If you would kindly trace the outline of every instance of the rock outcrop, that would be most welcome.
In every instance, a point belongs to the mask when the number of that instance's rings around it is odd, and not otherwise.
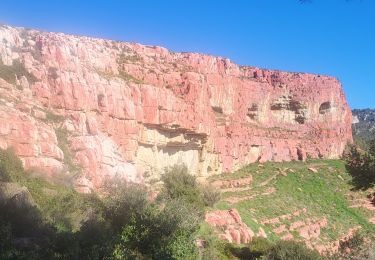
[[[210,226],[212,226],[220,239],[225,240],[231,243],[244,244],[249,243],[255,235],[253,231],[244,223],[243,223],[239,214],[236,209],[232,209],[228,210],[219,210],[213,211],[206,213],[205,220]],[[265,233],[262,228],[258,236],[266,237]]]
[[[292,73],[239,66],[227,59],[194,53],[174,53],[165,48],[46,32],[1,26],[0,31],[0,148],[13,147],[27,168],[39,169],[49,174],[57,174],[63,170],[78,174],[77,188],[85,192],[102,187],[106,181],[118,178],[133,182],[149,181],[158,178],[164,167],[185,162],[191,173],[202,177],[236,169],[244,165],[257,161],[274,161],[303,160],[308,157],[315,158],[336,158],[340,156],[347,142],[351,140],[351,114],[340,84],[334,77],[299,73]]]
[[[36,205],[30,193],[26,187],[23,187],[16,183],[2,182],[0,182],[0,206],[4,211],[4,207],[11,207],[17,210],[22,209],[26,209],[35,207]]]

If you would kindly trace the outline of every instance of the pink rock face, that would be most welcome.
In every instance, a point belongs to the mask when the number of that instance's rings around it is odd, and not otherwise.
[[[302,160],[309,158],[336,158],[340,156],[347,142],[351,142],[351,113],[339,82],[333,77],[299,73],[293,73],[238,66],[227,59],[194,53],[173,53],[164,48],[45,32],[2,26],[0,30],[0,64],[10,69],[19,63],[25,70],[11,72],[14,80],[0,80],[1,107],[11,105],[13,113],[1,108],[0,142],[2,147],[13,146],[24,161],[26,167],[38,167],[42,170],[63,170],[67,168],[69,152],[72,162],[81,166],[81,184],[88,183],[84,190],[99,189],[107,177],[139,182],[158,178],[165,168],[174,164],[186,164],[191,173],[202,177],[227,171],[232,171],[252,162]],[[63,150],[56,138],[60,130],[66,131],[66,146]],[[47,136],[42,145],[39,139],[43,132]],[[28,141],[16,141],[18,137]]]
[[[244,243],[249,243],[255,235],[253,231],[244,223],[243,223],[239,214],[235,208],[230,210],[219,210],[213,211],[206,213],[205,220],[208,224],[212,226],[218,233],[219,238],[226,240],[231,243],[235,243],[239,244]],[[259,236],[266,237],[266,234],[262,228],[259,232]]]
[[[29,169],[38,168],[43,168],[45,172],[49,175],[63,170],[63,166],[60,161],[63,161],[64,155],[62,151],[57,144],[57,139],[54,130],[50,126],[31,117],[27,116],[16,108],[14,108],[12,103],[8,103],[2,104],[0,100],[0,148],[4,149],[11,148],[20,156],[25,167]]]

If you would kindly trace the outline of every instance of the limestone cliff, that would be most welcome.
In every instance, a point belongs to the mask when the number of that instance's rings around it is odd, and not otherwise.
[[[99,188],[108,180],[118,178],[134,182],[150,181],[157,178],[164,167],[178,163],[185,163],[193,174],[203,176],[234,170],[246,164],[258,161],[303,160],[307,157],[318,158],[336,158],[340,156],[347,142],[351,140],[351,113],[339,82],[333,77],[300,73],[291,73],[239,66],[227,59],[194,53],[175,53],[164,48],[144,45],[1,26],[0,33],[0,148],[13,147],[28,169],[32,168],[51,174],[57,174],[68,171],[77,176],[76,183],[78,189],[85,192]]]

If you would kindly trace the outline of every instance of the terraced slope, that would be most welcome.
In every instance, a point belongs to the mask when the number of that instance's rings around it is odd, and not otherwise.
[[[305,163],[299,162],[252,164],[232,174],[223,174],[211,178],[210,182],[222,190],[222,198],[206,220],[216,227],[216,232],[228,240],[232,239],[232,242],[247,242],[245,238],[249,235],[265,236],[273,241],[280,239],[291,239],[303,241],[309,246],[315,248],[320,252],[337,250],[340,240],[350,237],[356,230],[360,229],[365,232],[374,232],[375,225],[370,222],[374,220],[375,212],[375,206],[365,197],[369,192],[351,191],[350,175],[346,172],[344,162],[339,160],[317,161],[313,160]],[[232,222],[238,222],[241,229],[237,233],[236,226]],[[248,232],[241,222],[248,226]],[[225,214],[231,215],[230,220]],[[238,211],[240,218],[236,216]]]

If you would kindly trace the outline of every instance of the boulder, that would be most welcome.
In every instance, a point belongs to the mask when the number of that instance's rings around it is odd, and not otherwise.
[[[253,231],[244,223],[243,223],[239,214],[236,209],[232,209],[228,210],[219,210],[213,211],[206,213],[205,220],[208,224],[214,228],[218,234],[218,237],[231,243],[235,243],[239,244],[244,243],[249,243],[255,235]],[[266,237],[264,230],[259,230],[259,236]]]

